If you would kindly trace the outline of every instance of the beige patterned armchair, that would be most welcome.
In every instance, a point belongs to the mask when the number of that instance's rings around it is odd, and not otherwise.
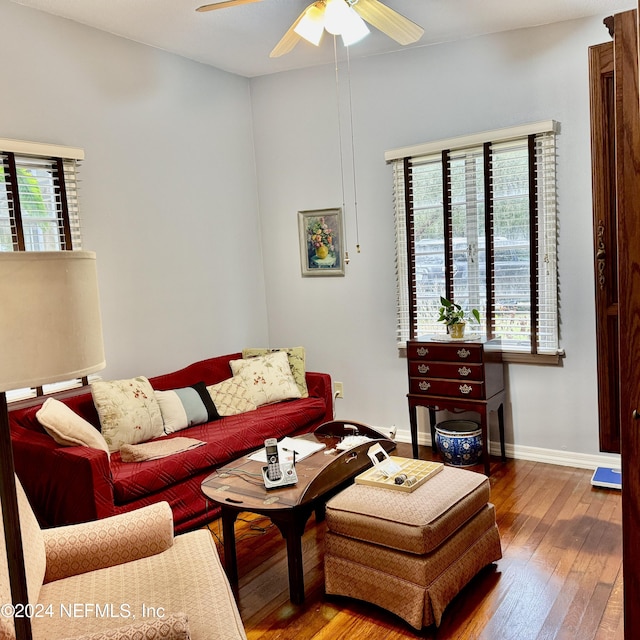
[[[241,619],[211,536],[206,530],[200,530],[174,537],[172,514],[169,505],[163,502],[128,513],[93,522],[45,530],[40,529],[21,487],[18,483],[18,497],[34,640],[125,640],[209,640],[213,638],[224,640],[246,639]],[[0,605],[11,602],[3,529],[0,525]],[[9,608],[0,606],[0,640],[15,638],[13,618],[7,615]]]

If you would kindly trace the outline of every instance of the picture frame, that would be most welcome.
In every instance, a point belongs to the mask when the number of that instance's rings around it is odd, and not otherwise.
[[[301,265],[303,277],[327,276],[344,276],[344,237],[342,211],[341,208],[298,211],[298,226],[299,232]]]

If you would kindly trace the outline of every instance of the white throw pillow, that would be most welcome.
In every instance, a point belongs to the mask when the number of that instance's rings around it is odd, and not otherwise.
[[[105,451],[109,457],[109,448],[102,434],[87,421],[78,415],[65,404],[53,398],[48,398],[37,412],[36,417],[47,433],[59,444],[63,446],[85,446]]]
[[[258,406],[278,402],[286,399],[301,398],[301,393],[293,377],[286,352],[282,351],[271,354],[247,359],[229,361],[234,376],[238,376],[246,386],[250,399]]]
[[[118,451],[123,444],[134,444],[146,441],[164,434],[162,415],[152,387],[147,378],[142,376],[134,378],[110,381],[97,381],[90,384],[95,406],[100,419],[102,433],[111,452]]]
[[[208,386],[207,389],[220,416],[231,416],[257,409],[256,405],[250,397],[248,390],[243,380],[239,377],[233,377],[216,384]]]

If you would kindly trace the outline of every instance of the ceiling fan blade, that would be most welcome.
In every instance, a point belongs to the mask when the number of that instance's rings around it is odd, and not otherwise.
[[[309,7],[306,7],[304,10],[290,27],[279,42],[276,45],[270,54],[270,58],[279,57],[291,51],[302,38],[294,30],[298,24],[305,15]]]
[[[358,0],[350,6],[366,21],[402,45],[410,44],[418,41],[424,33],[424,29],[377,0]]]
[[[253,3],[263,1],[261,0],[225,0],[223,1],[214,3],[201,6],[195,10],[199,12],[204,12],[240,5]]]

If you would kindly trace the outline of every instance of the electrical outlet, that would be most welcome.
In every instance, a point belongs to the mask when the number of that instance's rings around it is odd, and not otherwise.
[[[334,398],[344,398],[343,393],[343,383],[334,381]]]

